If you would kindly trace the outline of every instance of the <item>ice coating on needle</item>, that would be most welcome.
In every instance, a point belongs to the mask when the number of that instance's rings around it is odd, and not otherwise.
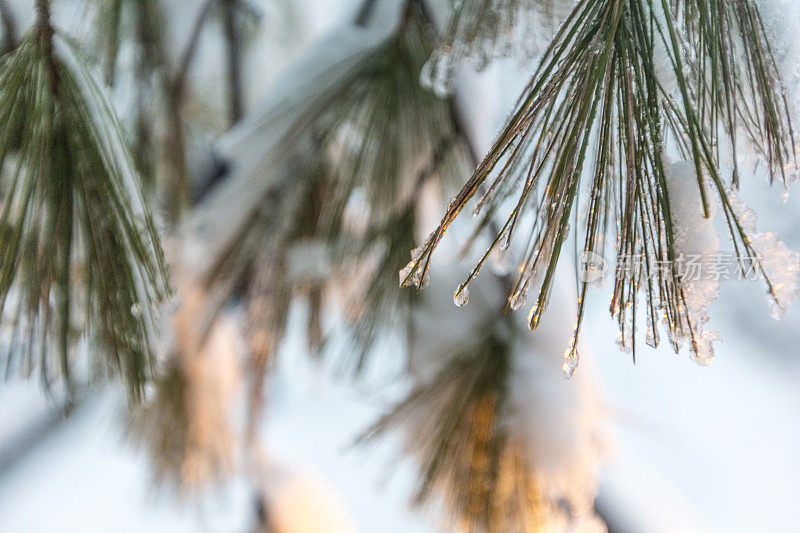
[[[693,355],[698,363],[704,365],[710,364],[714,356],[713,342],[719,340],[718,332],[704,328],[709,321],[708,307],[717,299],[720,283],[719,276],[713,275],[720,249],[720,240],[713,223],[717,205],[709,201],[709,217],[705,218],[694,164],[687,161],[681,161],[668,165],[666,175],[676,257],[683,275],[681,279],[691,330],[686,332],[686,337],[678,340],[684,342],[692,339],[691,346]]]

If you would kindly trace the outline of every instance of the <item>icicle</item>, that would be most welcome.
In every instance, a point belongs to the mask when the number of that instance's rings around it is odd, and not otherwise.
[[[720,240],[713,225],[716,207],[712,202],[709,206],[709,218],[704,218],[701,200],[696,189],[696,171],[692,162],[682,161],[667,166],[667,184],[670,197],[670,209],[672,213],[674,240],[677,256],[686,263],[681,266],[685,269],[679,282],[686,307],[678,306],[680,312],[679,323],[671,327],[673,344],[681,346],[691,339],[692,355],[698,363],[708,365],[714,358],[713,342],[720,340],[717,332],[704,330],[709,321],[708,308],[718,297],[720,282],[719,276],[710,275],[714,270],[715,262],[719,252]],[[699,270],[689,270],[691,260],[699,261]]]
[[[493,273],[499,276],[505,276],[512,270],[512,266],[509,260],[508,254],[496,247],[494,247],[490,253],[490,263]]]
[[[711,364],[715,356],[713,342],[719,342],[721,338],[717,331],[710,330],[704,330],[698,338],[696,338],[692,345],[693,356],[696,362],[701,366],[707,366]]]
[[[510,231],[504,231],[499,240],[497,246],[500,251],[504,251],[508,250],[510,243]]]
[[[650,312],[646,312],[646,332],[645,341],[647,345],[653,348],[657,348],[659,344],[659,333],[655,325],[652,320]]]
[[[571,378],[579,364],[579,356],[576,344],[577,340],[577,324],[574,329],[568,346],[564,353],[564,361],[562,366],[562,370],[566,378]]]
[[[538,327],[541,317],[545,310],[547,306],[547,302],[545,298],[545,300],[537,299],[537,302],[531,310],[528,316],[528,324],[530,330],[534,330]]]
[[[622,352],[629,354],[632,352],[633,335],[632,334],[632,326],[628,323],[628,319],[626,319],[626,325],[622,326],[621,329],[617,331],[615,341]]]

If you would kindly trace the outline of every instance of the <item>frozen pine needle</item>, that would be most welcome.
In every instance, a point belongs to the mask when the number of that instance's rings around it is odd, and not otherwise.
[[[438,94],[446,94],[451,91],[455,69],[467,59],[479,70],[487,66],[493,58],[516,55],[529,56],[536,53],[541,43],[547,42],[542,37],[550,37],[557,17],[555,13],[556,7],[563,0],[481,0],[477,1],[451,0],[452,12],[441,43],[422,70],[421,83]]]
[[[433,51],[435,38],[427,13],[416,0],[407,3],[397,30],[382,43],[361,53],[338,80],[311,101],[303,104],[305,108],[286,142],[295,142],[298,136],[309,135],[315,137],[318,151],[328,155],[336,178],[336,186],[324,203],[321,223],[323,230],[336,234],[340,228],[346,205],[356,191],[362,192],[369,207],[370,225],[380,225],[404,209],[408,198],[418,192],[421,180],[434,179],[451,186],[466,169],[464,147],[457,142],[449,102],[434,95],[419,85],[419,74],[424,63]],[[424,171],[431,161],[435,161],[434,168]]]
[[[578,0],[556,34],[498,138],[467,183],[449,205],[441,222],[404,271],[406,284],[426,277],[432,254],[452,221],[475,198],[479,229],[486,229],[504,211],[506,218],[497,225],[495,240],[464,282],[469,284],[500,239],[526,243],[509,298],[529,290],[538,292],[528,323],[535,330],[547,306],[557,266],[573,220],[580,220],[578,254],[602,258],[606,243],[616,242],[616,272],[610,309],[619,324],[621,348],[635,354],[637,315],[644,314],[650,327],[662,322],[675,349],[688,340],[697,360],[710,360],[713,332],[702,333],[708,296],[701,296],[680,277],[674,211],[669,182],[668,149],[687,161],[690,178],[680,189],[697,200],[690,207],[707,219],[718,201],[739,255],[765,278],[771,297],[783,307],[782,289],[792,283],[774,283],[739,216],[729,191],[739,183],[736,147],[748,143],[766,164],[771,178],[787,182],[787,170],[797,166],[794,136],[783,88],[757,5],[753,0],[690,1],[664,0]],[[588,285],[596,280],[594,262],[588,261],[580,269],[576,338],[580,332]],[[721,157],[729,157],[735,162],[729,179],[723,175]],[[577,339],[573,339],[567,361],[575,360]],[[653,331],[648,343],[658,344],[658,335]],[[580,204],[587,203],[586,211],[575,217]]]
[[[26,373],[37,369],[46,383],[59,376],[68,383],[77,354],[72,344],[84,333],[88,335],[90,355],[97,364],[121,375],[134,399],[140,397],[154,358],[153,345],[156,328],[156,306],[169,292],[162,254],[151,216],[144,202],[119,127],[110,105],[77,52],[65,41],[54,35],[47,16],[46,2],[38,2],[40,20],[17,48],[0,62],[0,119],[4,125],[0,138],[0,167],[2,174],[0,225],[0,311],[11,317],[12,331],[8,365]]]

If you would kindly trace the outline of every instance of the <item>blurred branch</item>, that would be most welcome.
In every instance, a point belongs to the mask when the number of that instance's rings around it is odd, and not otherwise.
[[[11,9],[8,5],[6,0],[0,0],[0,26],[2,26],[3,38],[1,54],[5,54],[16,48],[17,44],[17,24]]]
[[[355,20],[355,25],[359,27],[365,27],[370,17],[374,10],[376,4],[376,0],[365,0],[360,8]]]
[[[190,202],[190,197],[186,161],[181,110],[183,103],[189,68],[197,54],[201,33],[217,0],[206,0],[202,7],[195,21],[187,44],[172,80],[168,82],[169,87],[167,93],[167,123],[168,163],[171,168],[169,174],[169,180],[165,185],[164,211],[167,222],[171,225],[177,224],[181,213]]]
[[[206,0],[199,13],[195,21],[187,44],[182,55],[176,71],[171,85],[171,89],[175,96],[180,100],[184,92],[189,69],[196,55],[199,44],[200,37],[203,29],[217,0]]]
[[[242,71],[241,43],[239,38],[236,20],[237,10],[242,6],[238,0],[221,0],[221,6],[223,10],[223,28],[227,49],[227,77],[229,96],[229,115],[230,125],[234,125],[243,117],[243,94]]]
[[[115,84],[116,72],[120,41],[120,27],[122,15],[122,0],[109,0],[110,18],[109,33],[107,37],[109,50],[105,67],[104,78],[107,85],[112,86]]]

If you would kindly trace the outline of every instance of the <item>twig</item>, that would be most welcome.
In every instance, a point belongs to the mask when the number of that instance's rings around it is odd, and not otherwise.
[[[224,32],[227,46],[227,77],[229,96],[229,113],[230,125],[237,124],[243,115],[243,103],[241,45],[237,31],[236,18],[236,11],[240,6],[238,0],[222,0]]]
[[[365,27],[369,21],[369,19],[374,11],[376,0],[364,0],[360,9],[356,17],[354,24],[359,27]]]
[[[54,31],[50,21],[50,5],[49,0],[36,0],[35,6],[36,10],[36,24],[37,30],[42,37],[46,40],[45,49],[50,77],[51,88],[54,95],[58,94],[59,79],[58,70],[53,53],[53,46],[52,39]]]
[[[186,47],[182,55],[177,69],[172,79],[171,90],[180,101],[184,92],[189,69],[198,49],[200,37],[205,24],[208,19],[212,9],[217,0],[206,0],[206,1],[196,19],[193,27]]]
[[[111,15],[112,19],[108,38],[109,52],[105,68],[104,77],[107,85],[112,86],[115,84],[118,57],[120,40],[119,36],[122,12],[122,0],[108,0],[113,1],[112,11]]]
[[[18,43],[17,36],[17,25],[13,13],[5,0],[0,0],[0,25],[2,25],[3,33],[3,42],[1,54],[5,54],[15,49]]]

